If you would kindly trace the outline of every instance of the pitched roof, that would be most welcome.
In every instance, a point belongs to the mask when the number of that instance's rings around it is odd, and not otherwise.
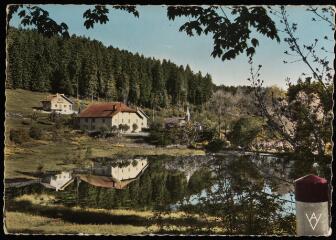
[[[63,94],[61,94],[55,93],[57,94],[49,95],[45,98],[47,99],[40,101],[43,102],[48,102],[57,97],[58,96],[62,97],[63,98],[72,104],[74,104],[74,102],[68,98]]]
[[[90,105],[80,113],[79,117],[111,117],[115,115],[119,112],[131,112],[136,113],[138,112],[134,109],[130,108],[126,105],[120,102],[114,102],[110,103],[102,103],[92,104]]]
[[[62,185],[59,189],[59,190],[63,190],[69,185],[73,182],[74,182],[74,178],[72,178],[70,179]],[[57,188],[49,183],[41,181],[40,184],[41,184],[45,187],[52,189],[56,189]]]
[[[147,118],[149,118],[149,117],[142,109],[138,108],[136,109],[141,113]]]

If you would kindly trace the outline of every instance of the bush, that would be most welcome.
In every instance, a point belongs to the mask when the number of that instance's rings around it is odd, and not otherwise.
[[[215,139],[210,142],[209,143],[206,148],[207,151],[212,152],[216,152],[220,151],[223,147],[224,145],[224,141],[223,141],[220,139]]]
[[[114,124],[111,128],[111,132],[115,133],[116,132],[118,131],[118,127],[115,125]]]
[[[42,130],[39,128],[35,126],[32,126],[29,131],[29,136],[34,139],[38,140],[42,138]]]
[[[134,123],[132,126],[133,132],[134,132],[138,129],[138,125]]]
[[[16,144],[21,144],[29,139],[29,137],[27,133],[24,129],[11,129],[10,132],[10,141],[14,142]]]
[[[99,136],[103,138],[106,138],[109,132],[109,130],[107,126],[105,125],[104,125],[100,127],[99,130]]]
[[[125,132],[129,130],[130,126],[129,128],[129,125],[125,124],[119,124],[119,129],[121,132]]]
[[[214,138],[215,134],[215,129],[204,129],[200,131],[198,141],[201,142],[206,141],[210,141]]]
[[[129,125],[125,124],[124,123],[124,128],[123,128],[125,132],[129,130],[130,129]]]

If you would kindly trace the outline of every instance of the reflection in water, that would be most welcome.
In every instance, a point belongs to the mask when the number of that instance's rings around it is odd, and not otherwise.
[[[61,190],[63,190],[70,184],[74,181],[74,179],[72,175],[72,172],[68,171],[62,171],[61,173],[53,175],[46,176],[42,178],[40,183],[44,186],[48,188],[55,189],[56,191]]]
[[[83,181],[88,183],[94,186],[108,188],[124,189],[132,182],[139,178],[143,173],[148,166],[148,160],[144,158],[138,158],[131,161],[124,161],[122,160],[103,164],[95,161],[89,174],[78,174],[78,178]]]
[[[56,200],[63,205],[111,209],[120,208],[163,210],[181,210],[191,213],[204,214],[217,217],[227,233],[264,233],[271,232],[270,225],[283,229],[290,226],[294,215],[292,180],[289,175],[292,171],[292,162],[269,155],[236,155],[232,153],[224,156],[197,156],[183,157],[153,156],[128,160],[96,159],[90,168],[80,169],[58,173],[53,176],[45,176],[40,182],[46,189],[37,184],[20,188],[10,188],[6,190],[6,197],[10,198],[25,193],[38,193],[47,192],[56,196]]]

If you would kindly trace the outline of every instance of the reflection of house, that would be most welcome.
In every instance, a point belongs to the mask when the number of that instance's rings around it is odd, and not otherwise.
[[[74,181],[74,179],[71,172],[66,172],[64,171],[59,174],[49,176],[45,177],[41,180],[41,184],[45,186],[46,187],[54,189],[57,191],[59,190],[63,190],[70,184]]]
[[[135,178],[148,166],[148,162],[147,159],[138,158],[133,160],[128,163],[124,161],[120,161],[114,162],[106,166],[102,166],[98,163],[95,162],[93,166],[92,173],[94,175],[98,175],[111,177],[117,181],[121,181],[127,179],[131,179]]]
[[[136,178],[134,179],[125,180],[117,182],[112,178],[110,177],[94,175],[90,175],[86,174],[87,175],[82,174],[80,176],[79,174],[80,181],[81,180],[90,184],[94,186],[108,188],[123,189],[127,187],[129,183],[130,183],[136,180]]]
[[[186,123],[190,121],[190,114],[189,109],[187,106],[187,111],[185,117],[177,117],[165,118],[164,120],[164,124],[165,128],[180,127],[186,126],[185,125]]]
[[[81,180],[86,182],[92,185],[101,187],[110,188],[122,189],[126,187],[130,183],[135,180],[138,179],[148,166],[148,162],[147,159],[139,159],[141,158],[131,161],[127,162],[123,161],[114,162],[112,167],[112,163],[106,166],[102,166],[96,162],[92,168],[91,174],[80,174],[79,176]]]
[[[92,104],[82,111],[79,116],[80,120],[80,128],[83,130],[94,130],[98,131],[103,126],[110,128],[114,126],[118,127],[120,124],[125,124],[129,126],[127,132],[131,132],[134,130],[132,125],[136,125],[137,127],[134,132],[140,132],[142,129],[147,128],[147,121],[148,117],[140,108],[133,109],[124,104],[120,102],[115,102],[113,103],[104,103]]]
[[[55,111],[64,114],[71,114],[75,111],[73,111],[73,107],[74,103],[68,98],[63,94],[59,94],[57,93],[54,95],[50,95],[46,97],[46,99],[41,101],[43,110],[48,111]]]

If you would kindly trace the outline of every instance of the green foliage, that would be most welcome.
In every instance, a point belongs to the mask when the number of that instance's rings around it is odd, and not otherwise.
[[[25,131],[27,130],[21,129],[12,129],[10,130],[10,134],[9,136],[10,140],[16,144],[21,144],[29,140],[29,136],[27,132]]]
[[[253,27],[258,32],[272,39],[276,39],[279,43],[280,40],[273,20],[268,16],[265,7],[257,7],[235,6],[230,8],[232,19],[229,19],[224,12],[224,7],[220,6],[200,7],[169,6],[167,14],[170,20],[173,20],[177,17],[187,17],[191,19],[182,25],[179,30],[184,31],[190,36],[194,36],[195,32],[197,35],[213,33],[214,45],[211,55],[214,57],[221,57],[223,61],[233,59],[245,50],[246,54],[251,57],[255,54],[255,48],[259,43],[255,37],[251,39],[250,35],[251,31],[248,27]]]
[[[107,136],[109,129],[106,125],[102,125],[104,126],[101,126],[99,130],[100,136],[101,137],[105,138]]]
[[[126,124],[125,123],[123,128],[125,132],[129,130],[130,128],[130,126]]]
[[[213,139],[211,142],[210,141],[206,147],[206,150],[212,152],[217,152],[223,149],[224,145],[224,141],[220,139]]]
[[[132,129],[134,133],[138,128],[138,125],[134,123],[132,126]]]
[[[119,124],[118,129],[122,132],[127,132],[129,129],[130,128],[129,125],[125,124]]]
[[[117,132],[118,128],[116,125],[113,125],[111,128],[112,133],[113,132]]]
[[[42,129],[36,126],[32,126],[29,130],[29,136],[34,139],[38,140],[42,138],[43,134]]]
[[[198,139],[199,142],[207,141],[211,141],[215,136],[215,132],[216,130],[212,128],[206,128],[202,129],[202,131],[200,131]]]
[[[262,119],[255,117],[243,117],[238,120],[234,125],[232,131],[229,135],[228,137],[231,143],[237,146],[245,147],[249,147],[249,145],[257,136],[260,132],[261,132],[263,123]]]

